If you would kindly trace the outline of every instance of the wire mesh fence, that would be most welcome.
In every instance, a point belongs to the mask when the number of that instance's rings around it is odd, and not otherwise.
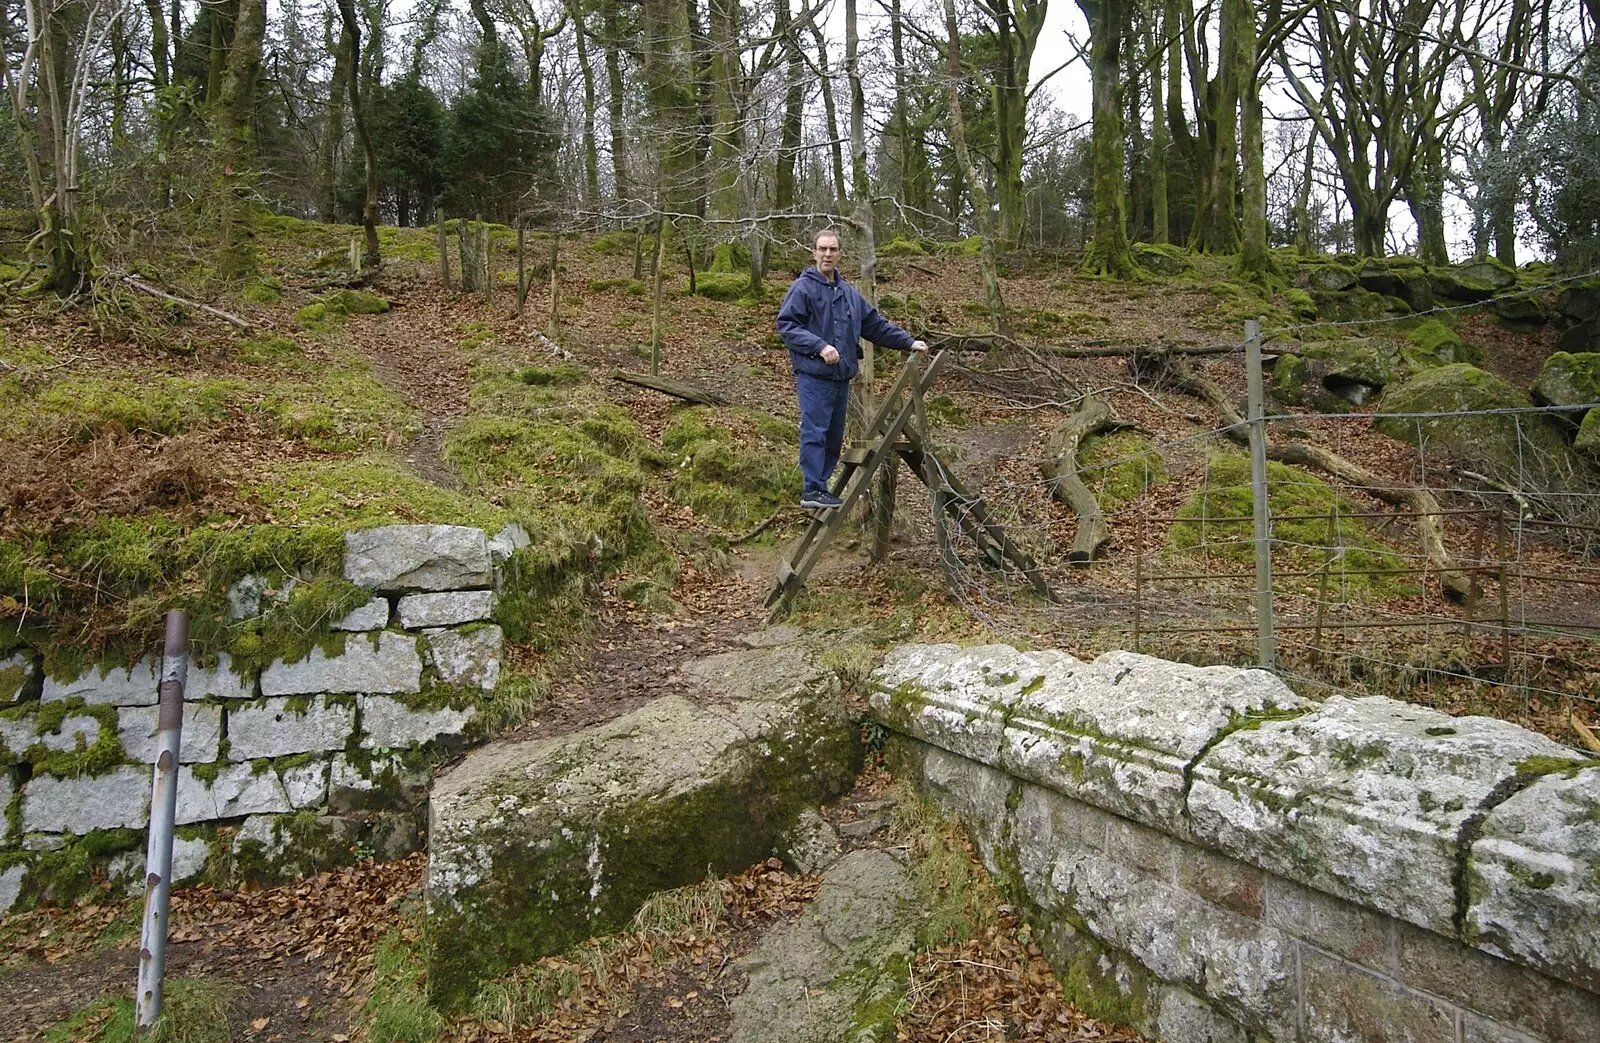
[[[1079,394],[1112,395],[1126,420],[1079,451],[1076,472],[1103,509],[1111,541],[1086,568],[1067,558],[1080,522],[1054,495],[1060,482],[1040,469],[1047,434],[1036,424],[1013,422],[1011,441],[947,428],[938,434],[993,516],[1039,562],[1055,597],[1043,602],[995,569],[958,524],[939,541],[941,570],[950,595],[997,634],[1093,653],[1120,646],[1200,664],[1256,662],[1268,630],[1272,668],[1304,691],[1394,695],[1460,713],[1483,713],[1513,719],[1582,747],[1590,744],[1582,723],[1600,711],[1600,479],[1572,446],[1576,423],[1590,406],[1396,411],[1275,408],[1259,418],[1269,461],[1253,475],[1239,420],[1204,427],[1204,413],[1180,413],[1142,379],[1108,388],[1104,369],[1072,378]],[[1246,384],[1244,353],[1207,360],[1203,378],[1230,397]],[[1017,419],[1037,406],[996,391],[997,413]],[[1070,412],[1074,396],[1051,391],[1051,407]],[[925,513],[907,505],[908,520],[932,530]],[[992,374],[970,373],[974,386],[996,388]],[[1266,504],[1266,531],[1254,528],[1257,502]],[[1035,399],[1047,393],[1023,378]]]

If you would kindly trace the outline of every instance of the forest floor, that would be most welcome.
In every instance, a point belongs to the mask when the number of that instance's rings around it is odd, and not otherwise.
[[[484,368],[582,366],[602,402],[622,410],[657,448],[683,410],[668,397],[610,379],[611,371],[649,369],[650,302],[633,279],[633,247],[613,236],[565,244],[556,323],[547,282],[534,282],[521,319],[503,273],[493,301],[444,289],[419,232],[399,234],[410,250],[370,285],[392,308],[312,329],[294,315],[318,296],[316,259],[342,253],[350,230],[280,220],[263,246],[284,298],[268,304],[216,300],[257,327],[248,335],[127,296],[120,317],[7,303],[0,362],[39,407],[27,427],[0,425],[0,527],[80,524],[87,519],[165,511],[189,525],[220,513],[243,520],[424,520],[431,504],[470,493],[447,439],[479,406]],[[1143,650],[1199,662],[1249,662],[1254,648],[1245,564],[1218,553],[1240,583],[1162,581],[1195,561],[1173,555],[1169,518],[1206,487],[1220,442],[1209,406],[1134,379],[1125,360],[1039,357],[956,360],[931,404],[938,446],[964,481],[981,491],[1043,567],[1058,601],[1044,604],[1011,578],[964,563],[953,578],[941,571],[925,494],[905,472],[889,554],[874,564],[856,535],[830,548],[796,604],[794,623],[821,629],[853,627],[869,641],[1010,639],[1091,656],[1142,637]],[[375,1007],[415,1002],[419,857],[383,866],[366,863],[284,888],[247,891],[189,888],[175,896],[169,975],[214,984],[233,1038],[264,1041],[433,1038],[373,1031]],[[512,668],[539,672],[546,697],[519,727],[524,735],[549,736],[610,719],[678,686],[673,663],[726,649],[761,624],[778,557],[807,519],[797,508],[774,503],[759,535],[697,513],[670,470],[644,486],[645,513],[672,556],[666,601],[634,597],[629,567],[597,579],[580,625],[547,646],[512,648]],[[715,921],[614,940],[631,972],[585,970],[539,1028],[515,1028],[490,1015],[437,1025],[418,1007],[416,1031],[453,1039],[716,1040],[722,1023],[709,1010],[718,971],[773,917],[793,915],[807,897],[807,878],[763,866],[721,883]],[[0,1008],[17,1011],[3,1038],[108,1039],[121,1010],[96,1002],[132,989],[138,906],[111,900],[0,917]],[[1120,284],[1082,277],[1057,259],[1017,263],[1003,284],[1014,322],[1032,338],[1059,344],[1196,345],[1239,340],[1237,300],[1213,291],[1227,265],[1199,257],[1199,277]],[[1495,642],[1457,636],[1466,610],[1414,586],[1352,595],[1368,613],[1425,613],[1444,622],[1425,631],[1354,635],[1394,669],[1300,665],[1339,690],[1386,693],[1456,712],[1490,713],[1572,742],[1571,715],[1594,720],[1589,702],[1508,695],[1473,680],[1499,656]],[[1129,1033],[1062,1008],[1057,984],[1011,925],[929,956],[969,970],[941,978],[902,1020],[902,1040],[1126,1039]],[[667,297],[661,372],[721,393],[737,408],[795,423],[792,378],[772,325],[787,272],[777,266],[760,301],[720,301],[675,290]],[[1135,455],[1162,473],[1109,513],[1114,551],[1090,570],[1065,564],[1076,523],[1038,471],[1050,431],[1088,390],[1145,440]],[[943,254],[883,261],[885,312],[917,330],[983,330],[975,259]],[[1414,481],[1431,461],[1372,431],[1359,422],[1307,422],[1304,436],[1399,482]],[[1555,334],[1507,334],[1482,316],[1467,316],[1462,331],[1490,349],[1488,368],[1526,385]],[[1593,686],[1595,657],[1580,638],[1543,638],[1536,686],[1582,696]],[[1578,587],[1532,582],[1521,590],[1523,618],[1600,622]],[[984,1005],[1053,1012],[1035,1034],[1009,1034]],[[1239,358],[1228,355],[1196,366],[1234,395],[1244,392]],[[1523,553],[1551,574],[1574,566],[1564,547],[1530,544]],[[1446,537],[1459,554],[1484,538],[1464,525]],[[1343,490],[1345,509],[1379,510],[1370,496]],[[1377,524],[1372,539],[1403,545],[1409,537]],[[1311,618],[1307,606],[1287,596],[1289,620]],[[99,417],[91,426],[51,389]],[[1204,629],[1210,633],[1151,635],[1151,628]],[[106,406],[117,388],[138,400]],[[863,794],[886,784],[869,772]]]

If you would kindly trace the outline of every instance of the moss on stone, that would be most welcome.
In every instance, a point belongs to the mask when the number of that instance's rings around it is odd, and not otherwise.
[[[614,278],[599,278],[591,280],[588,285],[592,292],[604,292],[619,290],[631,296],[642,296],[645,292],[645,286],[640,280],[629,277],[616,277]]]
[[[922,242],[916,239],[898,236],[877,247],[876,253],[880,257],[926,256],[928,251]]]
[[[294,341],[286,336],[268,334],[257,338],[247,338],[234,343],[233,356],[237,361],[252,365],[281,365],[287,363],[295,364],[303,362],[306,358]]]
[[[746,297],[752,290],[749,272],[720,272],[708,271],[697,274],[693,291],[696,295],[719,301],[734,301]]]
[[[341,819],[320,815],[314,811],[300,811],[274,817],[272,824],[272,847],[253,839],[235,842],[231,870],[232,878],[240,882],[269,886],[306,878],[327,870],[351,864],[357,859],[353,830]]]
[[[1565,486],[1583,467],[1554,425],[1538,414],[1505,412],[1532,407],[1528,396],[1502,379],[1468,364],[1454,364],[1423,371],[1403,384],[1386,389],[1382,405],[1384,414],[1423,414],[1376,417],[1374,427],[1383,434],[1414,444],[1424,444],[1530,492]]]
[[[1403,353],[1407,362],[1414,371],[1445,364],[1480,361],[1482,355],[1481,349],[1466,344],[1455,330],[1436,318],[1429,317],[1406,332],[1405,336],[1414,349]]]
[[[41,736],[59,734],[62,726],[70,717],[90,717],[97,721],[99,728],[94,743],[88,743],[81,732],[76,734],[75,748],[67,750],[51,750],[41,741],[22,751],[23,758],[32,763],[34,772],[61,778],[99,775],[126,761],[118,730],[118,719],[115,707],[106,705],[86,705],[79,698],[40,704],[35,718],[35,734]]]
[[[1107,434],[1092,435],[1084,439],[1078,450],[1078,469],[1085,484],[1095,495],[1103,509],[1109,510],[1139,498],[1150,488],[1168,480],[1163,457],[1155,449],[1155,442],[1147,436],[1134,431],[1121,431]]]
[[[1327,565],[1325,547],[1332,545],[1344,548],[1330,567],[1329,575],[1344,593],[1392,593],[1405,589],[1403,579],[1363,574],[1370,570],[1401,569],[1407,562],[1374,539],[1363,520],[1347,516],[1359,510],[1319,477],[1301,468],[1270,461],[1267,465],[1268,499],[1273,520],[1273,565],[1300,572]],[[1253,509],[1249,458],[1242,453],[1217,453],[1209,459],[1205,484],[1176,512],[1181,520],[1171,525],[1168,546],[1179,553],[1203,553],[1242,563],[1254,560]],[[1300,586],[1315,586],[1315,578],[1298,580]]]

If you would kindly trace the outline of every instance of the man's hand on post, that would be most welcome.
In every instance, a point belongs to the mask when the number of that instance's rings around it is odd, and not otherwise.
[[[829,365],[834,365],[838,363],[840,356],[838,350],[831,344],[825,346],[821,353],[821,357],[824,362]]]
[[[913,342],[910,349],[912,352],[925,353],[929,351],[929,346],[925,341],[918,339]]]

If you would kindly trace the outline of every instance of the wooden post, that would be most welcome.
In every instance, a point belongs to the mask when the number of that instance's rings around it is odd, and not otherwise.
[[[1256,592],[1258,624],[1258,662],[1262,668],[1271,669],[1276,661],[1271,578],[1271,538],[1267,475],[1265,413],[1260,331],[1259,321],[1252,319],[1245,322],[1249,434],[1255,538]]]
[[[1312,647],[1312,666],[1320,665],[1322,652],[1321,643],[1323,635],[1329,576],[1337,551],[1336,541],[1338,532],[1337,505],[1330,512],[1328,526],[1328,535],[1329,543],[1326,549],[1324,565],[1320,575]]]
[[[1478,514],[1478,524],[1475,531],[1472,555],[1472,567],[1468,573],[1468,589],[1465,609],[1466,621],[1462,634],[1470,641],[1480,608],[1480,602],[1482,591],[1478,578],[1482,573],[1484,547],[1487,525],[1488,514],[1486,509]]]
[[[528,288],[525,276],[525,222],[519,215],[517,227],[517,244],[516,248],[517,270],[517,294],[516,301],[518,319],[524,318],[526,293]]]
[[[442,202],[438,205],[437,237],[438,249],[440,260],[442,281],[446,291],[451,291],[452,283],[447,245],[446,228],[446,215]]]
[[[560,310],[559,256],[560,232],[558,228],[552,231],[549,270],[549,283],[550,309],[547,336],[553,341],[559,341],[561,333]]]
[[[655,265],[653,276],[653,307],[651,353],[652,375],[659,375],[663,334],[662,301],[664,271],[666,248],[666,235],[665,231],[667,220],[664,215],[658,218],[656,233]]]
[[[480,217],[481,237],[481,260],[483,280],[482,291],[485,305],[492,305],[493,291],[493,279],[494,269],[492,261],[492,243],[490,225]]]
[[[1497,512],[1496,528],[1497,532],[1498,564],[1499,606],[1502,678],[1509,678],[1510,663],[1509,618],[1508,590],[1509,582],[1507,566],[1507,537],[1504,511],[1502,507]]]
[[[931,507],[941,568],[950,594],[955,598],[959,593],[959,582],[945,513],[949,505],[949,499],[937,462],[930,450],[922,453],[923,479],[929,490]],[[913,398],[915,429],[923,447],[930,446],[924,399],[913,386]],[[887,527],[880,524],[879,537],[887,547]],[[897,467],[893,457],[884,463],[886,470]],[[875,539],[875,554],[877,550],[877,540]],[[892,508],[888,515],[892,520]]]
[[[1141,651],[1143,563],[1143,549],[1145,534],[1145,516],[1141,510],[1136,536],[1134,570],[1133,652]]]

